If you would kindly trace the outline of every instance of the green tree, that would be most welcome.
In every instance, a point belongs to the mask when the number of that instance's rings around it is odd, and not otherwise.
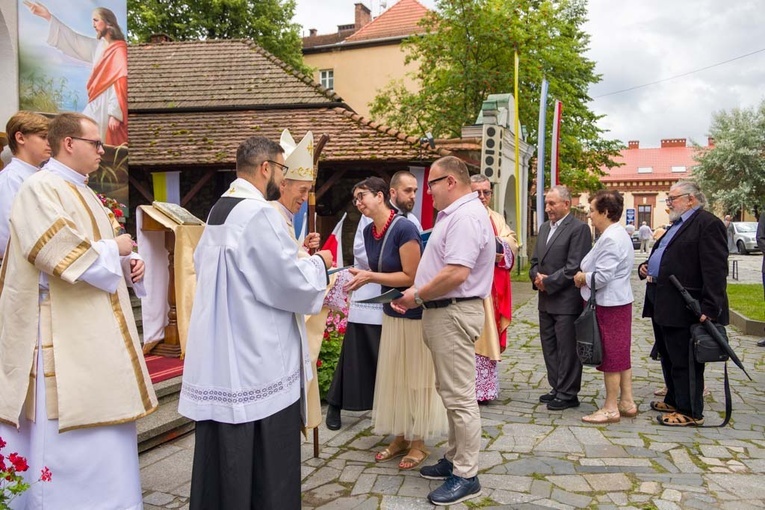
[[[459,136],[463,125],[474,123],[482,103],[490,93],[513,93],[514,75],[514,53],[517,48],[520,59],[519,84],[519,122],[527,127],[530,143],[536,145],[540,88],[543,77],[549,79],[549,100],[558,99],[564,103],[563,123],[561,127],[560,158],[561,180],[576,190],[594,190],[600,187],[601,165],[616,166],[612,159],[622,146],[620,142],[603,139],[603,131],[596,124],[600,117],[589,109],[588,86],[600,81],[593,62],[584,56],[590,37],[581,28],[586,20],[586,0],[438,0],[437,10],[420,22],[426,33],[410,38],[405,44],[408,62],[420,62],[419,70],[413,75],[421,90],[412,94],[399,82],[393,82],[383,89],[371,105],[372,115],[407,132],[431,131],[436,136]],[[548,105],[548,141],[552,128],[552,106]]]
[[[152,34],[165,33],[175,40],[232,39],[246,38],[252,40],[287,63],[303,72],[311,71],[304,65],[302,58],[302,43],[300,35],[300,26],[292,22],[296,1],[292,0],[127,0],[128,22],[128,35],[131,42],[146,42]]]
[[[699,164],[694,169],[694,177],[708,194],[709,201],[720,206],[725,212],[734,213],[741,211],[750,211],[759,216],[765,203],[765,99],[758,107],[744,108],[735,108],[729,112],[721,111],[713,115],[710,131],[710,136],[714,138],[714,145],[710,147],[701,147],[696,143],[697,152],[695,158]]]

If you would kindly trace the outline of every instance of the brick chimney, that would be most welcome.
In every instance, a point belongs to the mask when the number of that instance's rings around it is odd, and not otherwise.
[[[371,10],[362,3],[355,3],[355,31],[360,29],[367,24],[372,21],[371,14]]]
[[[686,147],[686,138],[678,138],[674,139],[661,139],[661,148],[665,148]]]
[[[714,147],[715,145],[715,140],[713,137],[709,136],[708,139],[708,147]]]
[[[310,29],[309,30],[309,37],[316,37],[317,35],[317,29],[313,28],[312,28]]]
[[[634,140],[632,141],[628,141],[628,149],[639,149],[639,142],[638,140]]]

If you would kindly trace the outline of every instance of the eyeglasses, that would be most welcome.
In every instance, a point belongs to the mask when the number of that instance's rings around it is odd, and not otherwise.
[[[362,201],[364,197],[364,195],[372,192],[366,191],[362,191],[353,197],[352,202],[354,205]]]
[[[476,190],[476,191],[480,197],[481,196],[490,197],[493,193],[493,191],[491,190]]]
[[[69,137],[73,139],[87,142],[94,146],[96,150],[100,150],[104,148],[104,145],[102,141],[98,140],[94,140],[85,138],[71,136],[73,137]]]
[[[690,196],[690,193],[686,193],[674,196],[669,196],[665,199],[665,203],[668,205],[672,204],[674,200],[678,199],[684,196]]]
[[[281,169],[284,174],[288,173],[289,168],[288,166],[277,162],[272,160],[266,160],[266,162],[270,163],[276,166]]]
[[[427,182],[427,185],[429,189],[432,189],[433,185],[438,182],[448,178],[449,176],[450,175],[446,175],[439,178],[434,179]]]

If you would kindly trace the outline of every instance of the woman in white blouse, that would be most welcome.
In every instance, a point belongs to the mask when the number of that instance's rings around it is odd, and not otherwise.
[[[596,288],[596,311],[603,347],[603,362],[596,368],[604,373],[606,392],[605,402],[602,408],[582,418],[585,423],[618,423],[621,417],[636,417],[638,408],[633,399],[631,363],[631,328],[633,296],[630,281],[634,258],[634,252],[631,240],[625,229],[618,224],[623,210],[624,202],[622,195],[617,191],[600,190],[591,199],[589,218],[600,235],[592,249],[580,264],[581,271],[575,275],[574,282],[581,290],[581,295],[586,302],[590,297],[592,288]]]

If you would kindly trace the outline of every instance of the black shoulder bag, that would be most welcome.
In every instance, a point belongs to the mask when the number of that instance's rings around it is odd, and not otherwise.
[[[603,354],[601,336],[596,315],[596,292],[594,283],[596,272],[592,272],[592,280],[591,295],[583,311],[574,323],[575,328],[576,348],[576,352],[579,359],[583,365],[594,366],[599,366],[602,362]]]

